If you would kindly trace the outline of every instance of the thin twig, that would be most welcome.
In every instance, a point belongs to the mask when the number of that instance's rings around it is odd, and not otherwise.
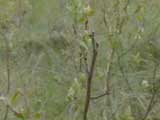
[[[7,39],[5,40],[6,42],[6,64],[7,78],[7,89],[6,94],[9,94],[10,88],[10,52],[9,43]]]
[[[157,92],[156,83],[155,78],[156,80],[157,69],[159,65],[156,63],[155,64],[155,65],[153,73],[153,79],[152,77],[153,83],[153,92],[148,106],[144,116],[142,120],[146,120],[149,114],[154,106],[154,102],[156,97]]]
[[[89,74],[88,64],[87,59],[87,54],[84,58],[84,63],[86,68],[84,69],[86,69],[86,73]]]
[[[92,40],[93,52],[92,60],[89,73],[88,75],[87,84],[87,89],[86,98],[84,112],[83,120],[87,120],[87,116],[90,102],[91,92],[91,85],[93,77],[95,66],[97,55],[97,47],[98,47],[94,37],[94,31],[91,36],[90,36]]]
[[[110,93],[110,80],[111,74],[112,66],[114,54],[114,51],[116,50],[112,49],[111,54],[109,60],[109,62],[107,67],[107,71],[106,84],[106,92]]]
[[[108,91],[100,95],[93,97],[89,98],[92,100],[98,99],[110,94]]]
[[[5,35],[5,33],[1,33],[1,35],[3,35],[5,42],[6,54],[5,52],[6,56],[6,66],[7,80],[7,86],[6,95],[8,95],[10,91],[10,53],[9,42]],[[9,106],[7,105],[6,104],[6,109],[3,120],[7,120],[9,110]]]

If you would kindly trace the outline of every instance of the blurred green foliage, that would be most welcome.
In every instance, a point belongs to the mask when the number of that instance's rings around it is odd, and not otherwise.
[[[159,72],[160,48],[160,32],[159,28],[160,22],[160,0],[150,0],[92,0],[89,5],[85,0],[0,0],[0,76],[0,93],[6,92],[7,83],[6,62],[6,43],[9,47],[11,88],[10,92],[7,96],[11,106],[18,114],[13,113],[13,111],[9,110],[8,120],[82,120],[86,90],[86,78],[85,65],[82,66],[83,70],[79,71],[80,58],[79,54],[82,49],[88,53],[91,51],[91,40],[88,33],[95,31],[95,40],[99,43],[98,56],[95,73],[92,85],[92,96],[98,95],[104,92],[106,87],[107,67],[110,61],[109,57],[113,49],[114,53],[112,60],[112,68],[110,72],[110,84],[111,94],[95,100],[91,100],[88,117],[88,120],[140,120],[144,117],[153,94],[153,86],[157,90],[153,108],[150,111],[146,120],[156,120],[160,119],[160,104],[157,102],[160,98],[159,94],[160,78]],[[0,100],[0,119],[2,119],[5,111],[5,105]],[[88,20],[89,31],[85,31],[85,23]],[[87,62],[90,66],[91,55],[89,53]],[[156,75],[154,75],[155,66],[157,66]]]

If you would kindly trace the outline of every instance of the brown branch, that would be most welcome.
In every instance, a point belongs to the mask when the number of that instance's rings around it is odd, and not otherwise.
[[[110,89],[110,74],[112,66],[113,57],[114,53],[114,49],[112,49],[111,54],[109,60],[108,66],[107,67],[107,71],[106,84],[106,92],[104,92],[104,93],[97,96],[92,97],[89,99],[95,100],[93,99],[98,99],[107,95],[110,95],[111,94]]]
[[[87,59],[87,54],[84,58],[84,63],[86,68],[84,69],[86,69],[86,73],[89,74],[88,64]]]
[[[111,92],[107,91],[106,92],[97,96],[92,97],[89,99],[93,100],[101,98],[107,95],[110,95],[110,93]]]
[[[115,49],[114,51],[113,47],[111,53],[109,60],[109,62],[107,68],[107,72],[106,85],[106,91],[103,93],[97,96],[91,97],[90,99],[92,100],[101,98],[107,95],[110,95],[110,74],[112,66],[113,57]],[[104,8],[102,8],[103,16],[103,22],[104,22],[106,29],[108,25],[107,22],[105,15],[106,14],[105,7],[105,1],[104,3]]]
[[[95,41],[95,36],[93,31],[92,34],[90,36],[92,40],[93,53],[92,60],[89,73],[88,75],[87,84],[87,89],[86,98],[84,112],[83,120],[87,120],[87,116],[90,102],[91,92],[91,85],[93,77],[95,66],[97,55],[97,50],[98,46],[96,42]]]

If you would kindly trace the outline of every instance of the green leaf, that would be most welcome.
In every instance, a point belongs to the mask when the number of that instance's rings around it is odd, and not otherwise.
[[[74,91],[73,87],[70,87],[68,91],[67,98],[68,101],[72,101],[74,97],[75,93],[75,89]]]
[[[134,60],[136,64],[140,64],[143,60],[143,58],[142,58],[140,53],[138,52],[137,51],[136,55],[133,56],[133,60]]]
[[[17,90],[13,96],[12,95],[11,101],[12,103],[16,102],[16,101],[21,93],[20,93],[19,89],[18,92]]]
[[[112,46],[112,48],[117,49],[119,48],[121,44],[118,40],[114,39],[113,39],[111,44]]]
[[[87,19],[84,15],[83,17],[80,17],[79,21],[80,23],[84,23]]]
[[[80,41],[80,48],[83,50],[87,50],[88,48],[87,44],[83,41]]]
[[[40,119],[42,116],[43,115],[39,112],[34,115],[34,116],[36,119]]]
[[[144,20],[144,16],[140,15],[136,15],[138,16],[136,17],[139,22],[140,20],[140,22]]]

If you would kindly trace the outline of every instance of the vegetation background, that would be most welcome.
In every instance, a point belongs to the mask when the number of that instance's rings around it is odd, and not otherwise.
[[[160,84],[160,31],[159,27],[160,23],[160,0],[80,0],[0,0],[0,120],[160,120],[160,96],[159,92]],[[89,105],[87,108],[87,99]],[[88,83],[89,80],[93,82]]]

